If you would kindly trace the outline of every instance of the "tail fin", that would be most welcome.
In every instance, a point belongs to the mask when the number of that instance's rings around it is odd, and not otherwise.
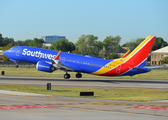
[[[133,67],[137,66],[140,67],[144,67],[146,61],[152,46],[155,39],[155,36],[151,36],[151,35],[149,36],[137,47],[126,57],[127,64],[129,64]]]

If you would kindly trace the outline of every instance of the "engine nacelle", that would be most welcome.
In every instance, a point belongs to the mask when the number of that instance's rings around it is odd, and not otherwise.
[[[48,63],[44,61],[39,61],[36,65],[37,70],[47,72],[51,72],[55,71],[55,69],[53,65]]]

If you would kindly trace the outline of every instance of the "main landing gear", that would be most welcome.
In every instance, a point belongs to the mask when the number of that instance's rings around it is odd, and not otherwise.
[[[64,78],[67,79],[71,78],[70,77],[70,73],[69,75],[66,71],[66,74],[64,74]],[[76,78],[81,78],[82,76],[82,74],[78,72],[76,75]]]
[[[76,78],[81,78],[82,76],[82,74],[78,72],[76,75]]]
[[[66,74],[68,73],[64,74],[64,78],[67,79],[71,78],[70,77],[70,74]]]

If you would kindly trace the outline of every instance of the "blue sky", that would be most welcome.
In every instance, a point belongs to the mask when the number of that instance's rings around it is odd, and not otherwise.
[[[121,45],[133,39],[140,38],[144,38],[150,35],[154,35],[158,37],[162,37],[166,41],[168,42],[168,0],[0,0],[0,33],[5,37],[14,38],[15,41],[20,40],[32,39],[36,37],[41,39],[41,36],[54,35],[66,36],[68,40],[75,43],[82,34],[86,35],[91,34],[98,36],[98,40],[102,41],[108,36],[116,36],[118,35],[122,38],[120,43]]]

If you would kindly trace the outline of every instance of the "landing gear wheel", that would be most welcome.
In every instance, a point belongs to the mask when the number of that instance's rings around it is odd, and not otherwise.
[[[70,78],[70,74],[65,74],[64,77],[65,79],[69,79]]]
[[[76,76],[76,78],[81,78],[82,76],[82,74],[81,73],[77,73]]]
[[[16,65],[15,64],[15,68],[18,68],[20,66]]]

